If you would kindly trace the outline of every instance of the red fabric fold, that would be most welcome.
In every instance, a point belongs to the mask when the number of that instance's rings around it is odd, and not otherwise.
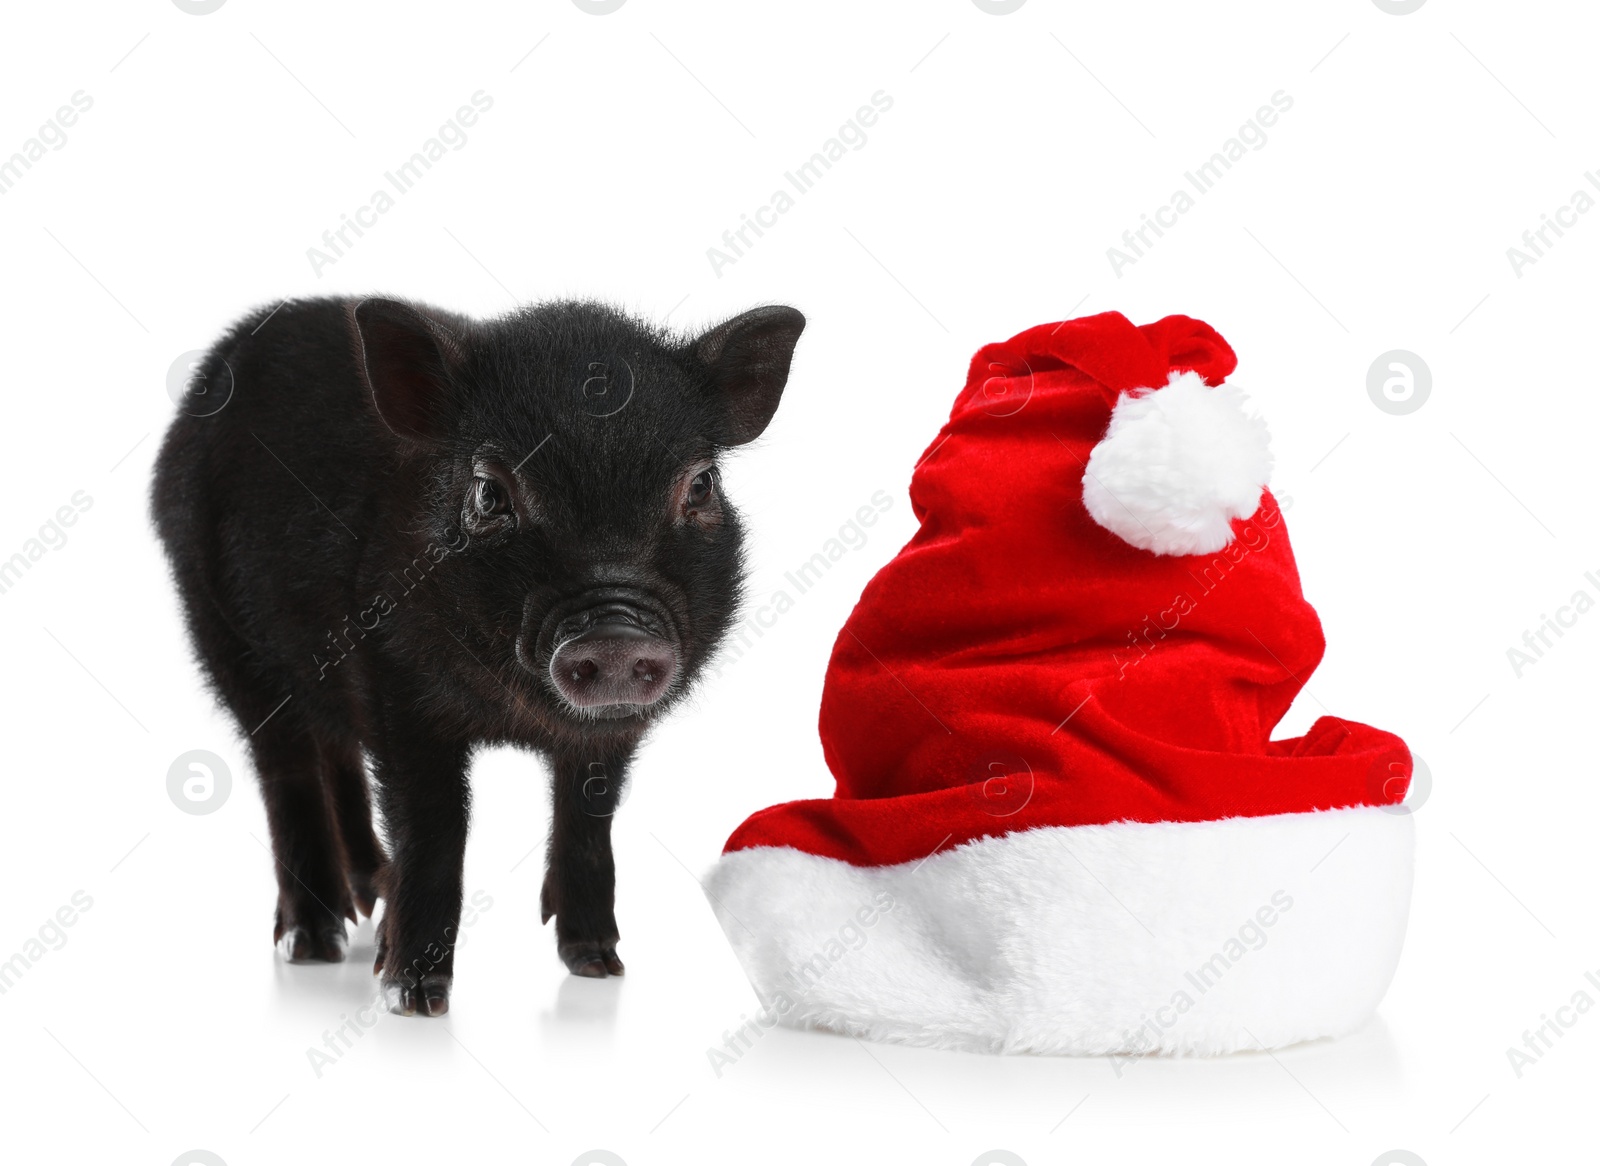
[[[1165,385],[1170,372],[1193,370],[1214,386],[1234,371],[1235,353],[1209,325],[1179,315],[1136,328],[1117,312],[1029,329],[977,353],[950,416],[914,473],[910,495],[921,529],[868,585],[836,642],[825,683],[819,726],[836,796],[772,807],[753,816],[730,837],[727,850],[783,845],[865,866],[910,861],[973,839],[1032,828],[1137,821],[1194,822],[1401,801],[1409,778],[1411,756],[1399,737],[1355,722],[1325,716],[1302,738],[1274,742],[1270,734],[1323,656],[1321,623],[1303,596],[1282,514],[1268,491],[1254,516],[1234,523],[1235,540],[1213,555],[1160,556],[1132,547],[1093,522],[1081,502],[1084,468],[1121,391]]]

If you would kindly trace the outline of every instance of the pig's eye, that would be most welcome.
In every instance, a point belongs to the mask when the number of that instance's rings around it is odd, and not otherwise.
[[[473,517],[483,522],[490,522],[513,512],[510,498],[503,485],[495,478],[479,476],[474,480],[469,499],[469,507]]]
[[[714,471],[707,469],[694,477],[690,482],[685,501],[687,507],[694,508],[705,505],[711,498],[714,492],[715,480]]]

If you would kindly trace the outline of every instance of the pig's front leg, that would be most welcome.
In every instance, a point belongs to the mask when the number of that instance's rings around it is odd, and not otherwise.
[[[463,895],[463,864],[468,825],[467,744],[435,737],[410,710],[384,708],[381,738],[374,752],[379,802],[392,849],[390,861],[383,870],[381,892],[386,907],[379,927],[376,971],[381,973],[383,992],[391,1010],[406,1015],[422,1012],[435,1017],[447,1012]]]
[[[616,951],[619,936],[614,913],[615,874],[610,835],[612,817],[618,806],[632,749],[580,746],[556,751],[552,758],[553,813],[546,874],[541,897],[542,922],[555,916],[558,953],[573,974],[592,977],[623,974],[624,966]]]

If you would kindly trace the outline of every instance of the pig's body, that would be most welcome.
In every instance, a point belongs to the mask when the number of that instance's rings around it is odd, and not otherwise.
[[[364,654],[322,673],[308,663],[332,655],[326,638],[366,606],[362,597],[373,583],[371,568],[392,557],[405,521],[393,503],[406,492],[382,490],[380,483],[406,471],[386,444],[357,372],[343,305],[330,300],[286,305],[252,338],[266,312],[245,319],[209,352],[201,372],[213,396],[233,380],[232,397],[215,416],[179,415],[169,433],[157,470],[154,510],[191,621],[215,618],[242,651],[224,658],[201,644],[201,660],[208,670],[261,686],[259,698],[268,702],[248,732],[285,698],[330,733],[348,733],[361,702],[353,700]],[[255,711],[239,707],[228,679],[216,676],[224,696],[240,716]]]
[[[309,300],[246,318],[207,354],[186,412],[173,423],[157,466],[153,505],[200,661],[251,744],[266,800],[279,876],[277,936],[292,959],[342,959],[345,919],[385,898],[378,964],[396,1008],[439,1013],[447,1007],[469,799],[465,771],[473,747],[503,741],[538,749],[551,761],[555,805],[543,913],[556,916],[561,955],[576,973],[618,973],[609,827],[629,762],[645,730],[690,684],[731,621],[740,589],[740,524],[716,488],[716,456],[758,434],[775,408],[803,320],[789,308],[757,309],[693,341],[676,342],[597,305],[556,304],[487,323],[391,301]],[[362,755],[371,759],[392,853],[386,858],[373,829]]]

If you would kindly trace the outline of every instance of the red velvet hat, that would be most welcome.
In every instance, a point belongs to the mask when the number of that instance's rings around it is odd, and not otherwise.
[[[978,352],[948,421],[916,466],[910,492],[920,531],[869,584],[836,642],[823,690],[820,729],[835,795],[760,810],[733,834],[708,883],[713,905],[765,1007],[783,1021],[905,1042],[987,1050],[1079,1053],[1214,1052],[1281,1045],[1353,1029],[1376,1008],[1398,960],[1409,903],[1413,830],[1403,807],[1411,755],[1395,735],[1328,715],[1298,739],[1272,740],[1273,730],[1322,657],[1322,627],[1302,592],[1280,507],[1265,486],[1271,465],[1265,427],[1226,379],[1237,363],[1231,347],[1207,324],[1177,315],[1142,327],[1109,313],[1029,330]]]

